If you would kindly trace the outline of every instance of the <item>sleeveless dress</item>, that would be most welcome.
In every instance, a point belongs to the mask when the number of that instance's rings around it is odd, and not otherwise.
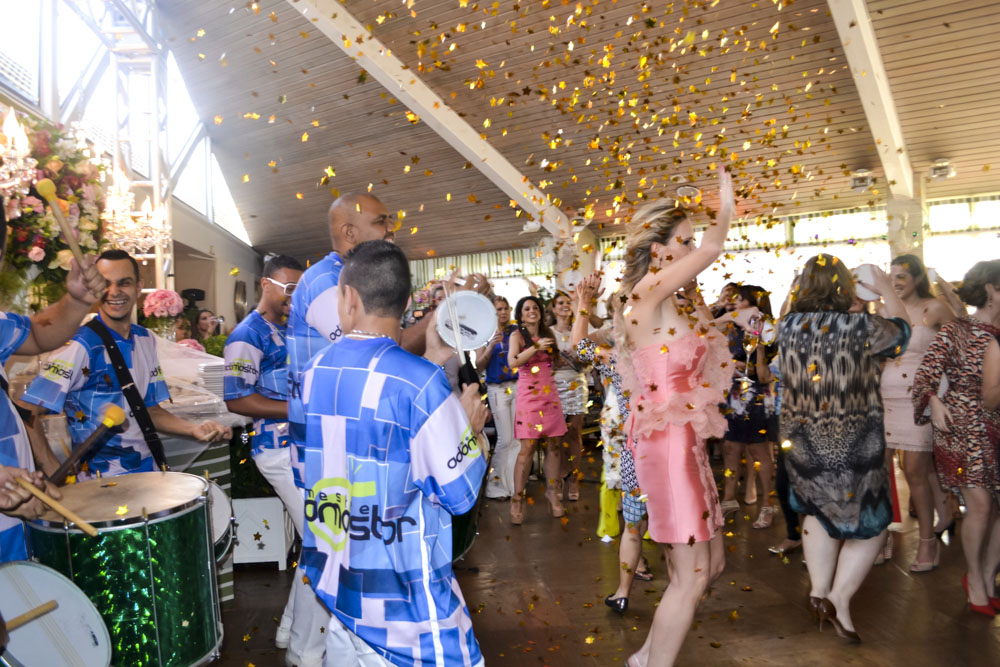
[[[931,425],[927,423],[919,425],[914,422],[912,389],[920,363],[937,333],[932,328],[922,325],[912,326],[910,341],[906,350],[900,357],[888,361],[882,371],[881,390],[883,404],[886,446],[891,448],[909,451],[931,452],[933,448],[933,434]]]
[[[557,388],[553,376],[551,356],[547,352],[539,350],[519,369],[515,413],[514,436],[519,439],[534,439],[564,435],[567,430],[566,420],[563,414]]]
[[[994,493],[1000,490],[1000,459],[997,444],[1000,439],[1000,411],[986,409],[983,402],[982,385],[983,376],[982,365],[988,343],[1000,335],[1000,329],[970,317],[964,317],[944,325],[933,340],[917,371],[912,393],[914,419],[927,424],[930,419],[927,409],[931,397],[937,394],[942,378],[947,378],[948,388],[942,398],[951,416],[950,432],[946,433],[935,430],[933,450],[936,467],[942,486],[954,490],[970,487],[987,489]]]
[[[589,393],[588,383],[583,366],[575,354],[571,332],[563,332],[553,329],[556,344],[563,358],[563,367],[555,371],[554,377],[564,415],[569,416],[587,413],[587,405]]]
[[[632,412],[632,435],[629,439],[639,484],[646,497],[650,536],[658,543],[690,544],[711,540],[723,524],[723,518],[704,440],[708,437],[721,437],[726,429],[726,420],[719,409],[732,372],[728,349],[720,335],[702,336],[694,331],[666,344],[656,343],[634,350],[631,355],[639,397]]]

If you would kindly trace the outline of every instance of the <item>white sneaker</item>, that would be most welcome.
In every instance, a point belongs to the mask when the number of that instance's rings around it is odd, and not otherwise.
[[[286,651],[285,662],[286,667],[324,667],[324,658],[321,657],[318,661],[312,662],[304,661],[290,651]]]

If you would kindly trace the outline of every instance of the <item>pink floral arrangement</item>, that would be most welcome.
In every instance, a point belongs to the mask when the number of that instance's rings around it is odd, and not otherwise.
[[[179,294],[172,290],[160,289],[151,293],[146,296],[143,304],[143,313],[145,317],[177,317],[182,311],[184,307],[183,301]]]
[[[178,341],[177,344],[200,352],[205,352],[205,349],[197,340],[188,338]]]

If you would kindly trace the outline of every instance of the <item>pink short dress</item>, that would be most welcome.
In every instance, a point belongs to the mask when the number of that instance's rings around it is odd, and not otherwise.
[[[566,420],[563,414],[556,385],[553,376],[551,356],[547,352],[538,351],[519,369],[516,400],[514,434],[517,439],[534,439],[564,435],[567,430]]]
[[[691,544],[712,539],[723,524],[723,517],[705,443],[706,437],[723,437],[728,423],[719,408],[732,374],[731,358],[724,339],[718,334],[703,336],[693,332],[666,344],[658,343],[634,350],[631,354],[639,395],[632,413],[631,446],[640,487],[645,495],[651,537],[658,543]]]
[[[888,360],[882,372],[880,385],[883,404],[886,447],[910,451],[931,452],[933,448],[933,432],[930,424],[917,425],[914,420],[912,388],[918,368],[936,333],[931,327],[920,325],[911,328],[911,335],[906,351],[897,358]]]

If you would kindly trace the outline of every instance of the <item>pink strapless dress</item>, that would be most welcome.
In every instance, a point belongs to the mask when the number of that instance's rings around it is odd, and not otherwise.
[[[723,339],[717,333],[705,338],[693,332],[666,344],[655,344],[632,351],[632,360],[641,395],[632,412],[632,436],[629,441],[632,448],[639,485],[646,497],[650,536],[658,543],[689,544],[712,539],[723,524],[723,517],[705,443],[706,438],[724,436],[727,421],[718,408],[732,375],[731,357]]]
[[[546,352],[539,351],[534,354],[529,361],[518,370],[518,381],[515,408],[515,439],[534,439],[564,435],[568,430],[553,375],[551,356]]]

